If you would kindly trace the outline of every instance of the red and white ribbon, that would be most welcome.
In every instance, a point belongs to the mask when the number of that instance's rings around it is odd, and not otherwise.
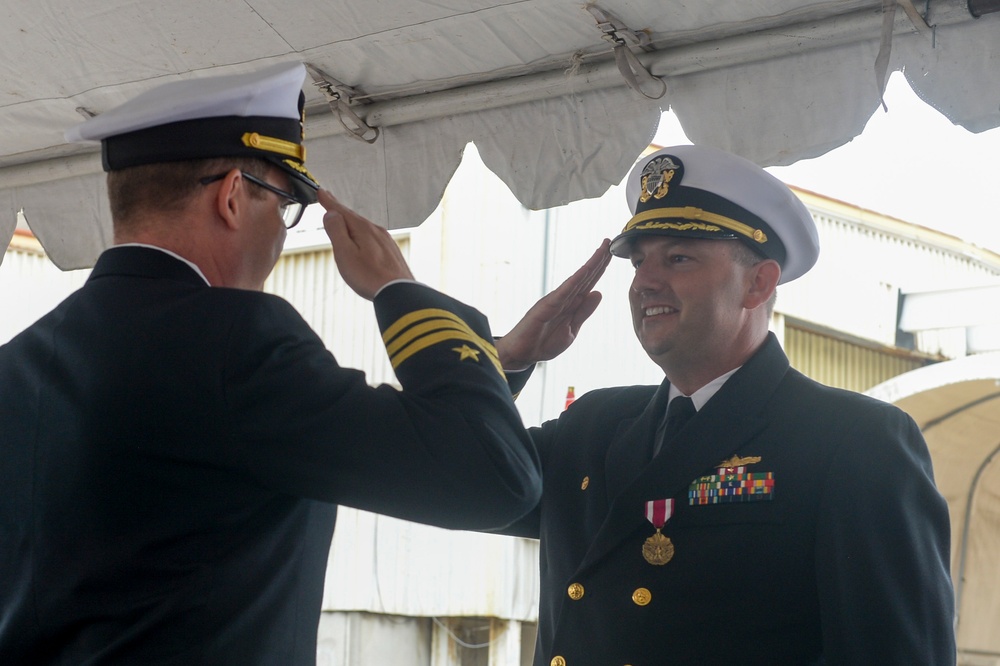
[[[647,520],[649,520],[657,530],[661,529],[670,518],[674,511],[675,499],[669,499],[651,500],[646,502],[645,512]]]

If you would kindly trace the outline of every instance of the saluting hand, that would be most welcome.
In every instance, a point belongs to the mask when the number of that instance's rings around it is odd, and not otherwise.
[[[374,224],[342,204],[327,190],[321,189],[318,193],[318,201],[326,210],[323,220],[324,227],[330,239],[336,263],[345,282],[360,296],[371,301],[379,289],[391,281],[399,279],[414,279],[412,274],[395,241],[386,229]]]
[[[513,328],[509,333],[498,341],[496,346],[503,369],[510,371],[523,370],[540,361],[554,359],[571,345],[583,324],[595,311],[601,300],[601,294],[593,289],[605,270],[611,258],[609,249],[610,241],[605,239],[586,263],[558,287],[538,301]]]

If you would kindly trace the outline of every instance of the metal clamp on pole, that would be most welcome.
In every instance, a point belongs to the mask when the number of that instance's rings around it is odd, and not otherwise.
[[[602,38],[613,44],[613,51],[618,69],[629,87],[650,99],[658,99],[663,97],[668,89],[666,83],[661,79],[652,75],[642,64],[631,50],[631,46],[636,46],[647,52],[654,51],[647,32],[632,30],[619,19],[609,12],[594,4],[589,4],[586,8],[597,21],[597,26],[602,32]],[[657,94],[650,94],[645,91],[653,85],[660,90]]]
[[[927,23],[926,16],[921,14],[916,8],[911,0],[898,0],[898,4],[903,8],[907,16],[916,30],[926,36],[930,35],[933,31],[933,27]],[[929,12],[929,0],[928,0],[927,5]]]
[[[313,84],[322,92],[331,110],[335,114],[350,136],[360,141],[371,144],[377,140],[381,131],[376,127],[371,127],[353,111],[350,105],[352,99],[357,96],[355,89],[341,82],[309,63],[304,63],[313,80]]]

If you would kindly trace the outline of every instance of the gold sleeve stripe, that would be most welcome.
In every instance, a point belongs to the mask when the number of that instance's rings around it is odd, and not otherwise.
[[[442,319],[452,322],[455,326],[473,336],[479,337],[464,320],[457,315],[449,311],[436,308],[430,308],[412,312],[400,318],[383,333],[383,340],[388,348],[392,339],[405,329],[422,320]],[[490,354],[496,355],[496,350],[491,341],[478,338],[481,342],[480,346]]]
[[[453,313],[443,309],[429,308],[408,313],[388,327],[383,334],[383,340],[394,368],[418,351],[438,342],[450,339],[463,340],[471,342],[484,351],[501,374],[505,376],[501,367],[495,346],[474,332],[465,321]]]
[[[395,369],[411,356],[437,343],[449,340],[460,340],[470,342],[479,346],[482,340],[479,336],[472,335],[453,329],[446,329],[429,335],[425,335],[416,339],[390,358],[393,369]],[[502,377],[506,377],[499,361],[494,355],[488,353],[487,356]]]
[[[497,352],[494,346],[477,335],[467,325],[460,325],[452,320],[447,320],[438,318],[417,324],[407,329],[390,343],[386,344],[387,351],[391,357],[397,353],[404,347],[410,344],[419,337],[441,330],[450,330],[462,334],[467,339],[473,341],[495,361],[499,361]]]
[[[643,224],[651,220],[658,220],[666,218],[676,218],[690,220],[696,220],[704,223],[715,224],[745,236],[759,243],[767,242],[767,237],[763,230],[755,228],[728,217],[690,206],[686,207],[660,208],[647,210],[636,215],[630,220],[623,231],[628,231],[636,227],[647,228],[657,228],[655,223]]]
[[[399,332],[417,322],[422,320],[426,320],[435,318],[448,319],[462,326],[471,331],[466,323],[460,317],[449,311],[436,308],[428,308],[411,312],[403,316],[385,330],[383,334],[383,339],[387,345],[392,338],[399,334]]]

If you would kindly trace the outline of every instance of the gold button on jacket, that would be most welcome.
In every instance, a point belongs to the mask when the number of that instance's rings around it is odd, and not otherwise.
[[[633,592],[632,599],[635,604],[641,606],[647,606],[651,601],[651,592],[646,588],[640,587]]]

